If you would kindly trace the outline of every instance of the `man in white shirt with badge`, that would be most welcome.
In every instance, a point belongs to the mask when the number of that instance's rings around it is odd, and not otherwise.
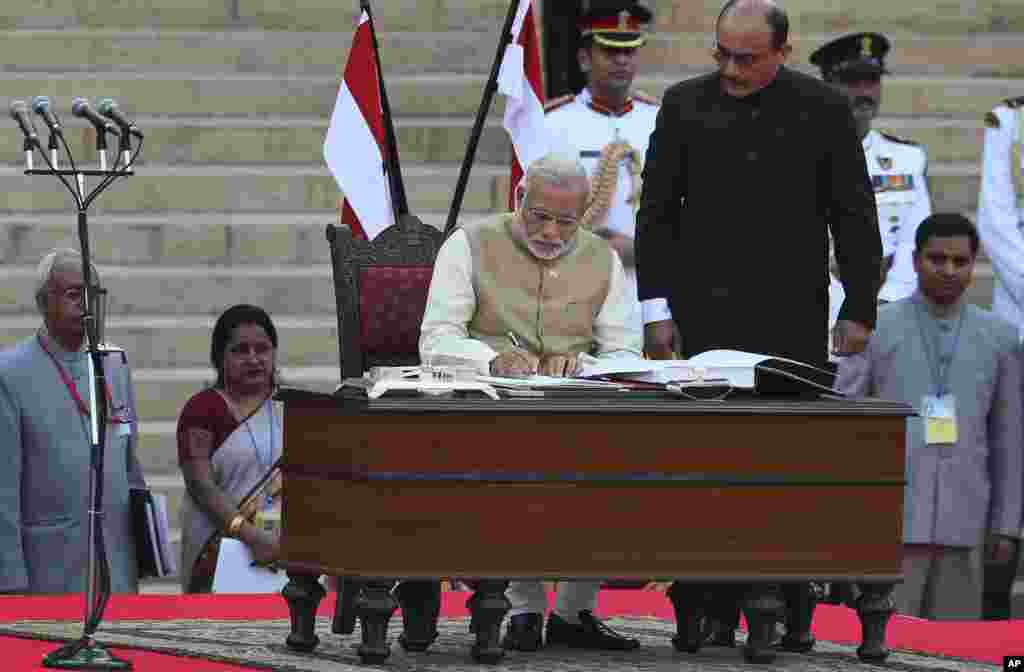
[[[592,183],[591,203],[583,225],[608,241],[623,263],[636,320],[640,325],[641,313],[636,294],[634,239],[641,184],[640,176],[650,135],[654,128],[658,107],[657,100],[631,88],[637,71],[638,51],[647,42],[643,26],[652,20],[652,12],[633,0],[595,0],[579,18],[582,45],[577,54],[578,62],[589,83],[579,94],[554,99],[545,104],[547,125],[556,141],[578,153]]]
[[[822,78],[848,95],[854,117],[861,135],[868,170],[875,192],[884,261],[882,282],[878,297],[880,302],[896,301],[910,296],[916,289],[917,279],[913,266],[914,237],[918,226],[931,212],[931,201],[927,185],[927,157],[924,149],[916,143],[872,128],[873,122],[879,112],[881,100],[881,77],[886,74],[885,61],[891,45],[886,37],[878,33],[858,33],[844,36],[827,43],[811,54],[810,62],[821,70]],[[841,283],[833,276],[830,286],[830,330],[845,296]]]

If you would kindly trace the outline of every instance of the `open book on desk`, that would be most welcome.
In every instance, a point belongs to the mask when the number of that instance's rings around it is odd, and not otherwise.
[[[836,394],[833,388],[834,376],[832,372],[796,360],[735,350],[717,349],[703,352],[686,360],[649,360],[634,358],[592,360],[585,363],[580,373],[583,377],[666,384],[692,385],[696,386],[721,385],[737,389],[753,390],[760,394],[789,396],[813,392]]]

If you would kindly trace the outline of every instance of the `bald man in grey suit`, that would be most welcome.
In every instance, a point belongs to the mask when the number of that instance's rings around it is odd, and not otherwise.
[[[893,593],[900,613],[933,619],[973,619],[980,618],[984,554],[994,561],[1007,561],[1021,532],[1024,480],[1021,361],[1016,329],[991,313],[961,300],[970,283],[979,239],[971,223],[959,214],[935,214],[922,221],[915,240],[914,265],[918,278],[918,290],[912,297],[881,307],[876,330],[863,353],[841,360],[836,386],[841,392],[907,402],[918,408],[920,416],[908,419],[905,498],[903,527],[905,580]]]
[[[58,250],[46,256],[39,266],[36,301],[44,320],[39,332],[0,353],[0,576],[0,593],[70,593],[86,591],[89,490],[91,439],[89,415],[90,383],[82,322],[82,258],[72,250]],[[106,437],[103,528],[113,592],[138,592],[137,563],[130,511],[130,488],[146,486],[136,454],[137,430],[129,366],[121,356],[107,356],[104,363],[111,405]]]

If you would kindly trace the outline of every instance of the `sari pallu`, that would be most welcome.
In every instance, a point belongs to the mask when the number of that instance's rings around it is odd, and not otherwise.
[[[279,403],[268,401],[244,420],[223,442],[210,458],[213,480],[238,507],[240,513],[251,523],[266,504],[269,496],[274,506],[280,506],[281,486],[280,459],[282,450],[282,410]],[[212,521],[187,492],[183,502],[182,523],[182,589],[188,593],[211,591],[220,543],[224,530]]]

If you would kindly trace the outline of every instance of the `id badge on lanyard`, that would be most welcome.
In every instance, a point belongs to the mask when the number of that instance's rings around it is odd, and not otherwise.
[[[925,322],[920,305],[916,307],[922,341],[928,361],[933,387],[936,393],[923,396],[920,411],[924,425],[925,445],[955,444],[958,440],[958,426],[956,410],[956,396],[948,391],[947,385],[949,373],[958,345],[964,317],[964,308],[960,309],[960,315],[950,351],[944,362],[939,346],[933,353],[924,326]]]
[[[925,441],[927,445],[944,444],[955,444],[958,440],[958,431],[955,395],[947,393],[941,396],[933,395],[924,395],[921,407],[925,430]]]

